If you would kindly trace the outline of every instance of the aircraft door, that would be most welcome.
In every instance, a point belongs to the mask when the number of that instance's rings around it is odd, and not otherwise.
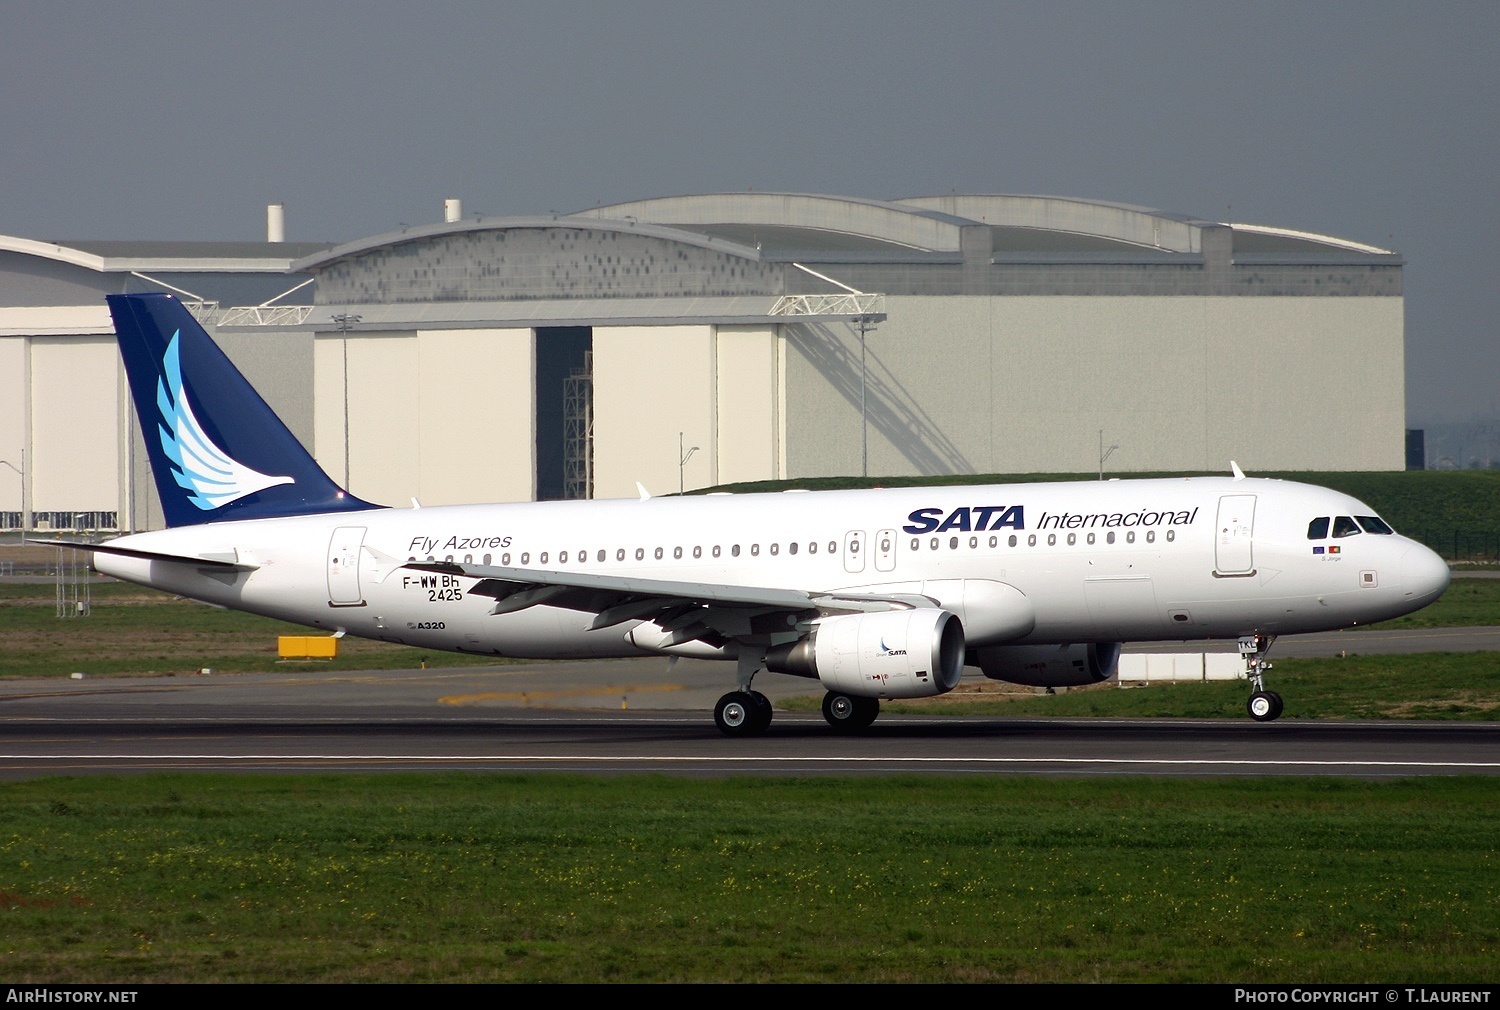
[[[1222,575],[1248,575],[1254,572],[1253,551],[1253,531],[1256,495],[1225,495],[1220,498],[1215,531],[1215,573]]]
[[[327,564],[327,580],[330,606],[364,606],[360,585],[359,571],[362,542],[366,532],[366,527],[340,527],[334,530],[329,546]]]
[[[878,530],[875,537],[875,568],[881,572],[891,572],[895,569],[897,542],[896,531],[892,529]]]
[[[853,573],[863,572],[865,568],[865,531],[850,531],[845,534],[844,547],[844,564],[846,572]]]

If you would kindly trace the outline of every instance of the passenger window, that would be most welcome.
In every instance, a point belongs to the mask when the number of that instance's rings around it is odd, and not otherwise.
[[[1358,535],[1361,531],[1351,516],[1338,516],[1334,518],[1332,534],[1334,538],[1339,538]]]
[[[1166,541],[1171,542],[1175,540],[1175,531],[1170,529],[1166,533]]]
[[[1394,530],[1382,520],[1373,516],[1357,516],[1356,518],[1360,526],[1368,533],[1382,535],[1394,535]]]
[[[939,546],[939,539],[935,537],[932,537],[929,544],[930,549],[936,550]]]
[[[1008,546],[1013,547],[1017,547],[1018,539],[1015,535],[1011,535],[1008,539]]]
[[[701,546],[694,546],[693,551],[693,557],[696,559],[701,558],[702,554],[702,550]]]
[[[491,564],[492,555],[488,554],[485,554],[482,561],[483,565],[488,566]],[[508,558],[508,554],[506,557]],[[508,561],[504,563],[508,563]]]
[[[734,558],[740,556],[741,550],[739,545],[736,544],[731,547],[731,554]]]
[[[998,537],[992,535],[989,539],[988,546],[993,549],[997,547],[998,543]]]
[[[1155,542],[1155,531],[1147,531],[1146,536],[1146,542],[1151,543]]]
[[[750,552],[751,556],[758,556],[760,550],[758,544],[752,544],[750,548]]]
[[[721,547],[718,545],[714,545],[712,549],[712,557],[717,558],[721,556]]]
[[[643,548],[637,548],[635,551],[635,560],[640,561],[644,559],[645,552]]]
[[[1057,538],[1055,534],[1049,534],[1047,540],[1047,546],[1055,546]]]
[[[798,553],[799,544],[796,542],[791,542],[789,545],[789,554],[794,555]]]
[[[548,552],[541,552],[539,559],[539,563],[544,564],[548,563]]]
[[[625,549],[618,549],[616,553],[616,560],[621,562],[625,560],[626,554]]]
[[[657,560],[662,560],[664,555],[664,551],[662,547],[657,547],[654,551],[654,558]]]
[[[828,545],[828,553],[833,554],[837,553],[837,541],[830,541]]]
[[[917,538],[912,538],[910,545],[910,549],[913,551],[918,551],[920,548],[920,540]]]
[[[1037,537],[1034,533],[1028,536],[1028,546],[1036,547],[1037,541]]]
[[[1096,534],[1092,532],[1087,534],[1087,543],[1092,546],[1096,540]]]
[[[1067,544],[1070,546],[1076,545],[1076,534],[1070,532],[1067,536]]]
[[[1126,543],[1134,543],[1136,539],[1135,531],[1127,531],[1126,536]]]
[[[815,554],[818,550],[818,546],[817,542],[810,542],[808,547],[809,553]]]
[[[779,551],[779,545],[776,543],[774,543],[769,546],[769,553],[773,556],[778,555]]]
[[[970,549],[974,549],[978,547],[978,537],[970,537],[969,544]]]
[[[559,563],[566,563],[568,559],[568,551],[563,551],[558,554]]]
[[[523,552],[521,555],[521,564],[525,565],[530,563],[530,557],[529,553]]]
[[[950,537],[950,549],[957,549],[959,545],[959,541],[957,537]]]
[[[683,549],[679,546],[674,548],[673,555],[674,559],[681,559],[683,554]]]
[[[603,563],[607,558],[607,551],[600,549],[602,550],[598,550],[597,561]]]
[[[1109,531],[1106,536],[1106,541],[1109,545],[1115,543],[1116,535],[1114,531]]]

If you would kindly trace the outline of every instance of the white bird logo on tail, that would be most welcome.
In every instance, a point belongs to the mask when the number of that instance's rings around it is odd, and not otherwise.
[[[266,475],[244,465],[226,455],[208,436],[194,414],[185,393],[179,359],[179,330],[172,336],[163,359],[163,378],[158,380],[157,405],[163,421],[159,428],[160,440],[164,452],[174,465],[174,480],[189,493],[188,500],[200,510],[213,510],[256,492],[277,485],[295,483],[292,477]]]

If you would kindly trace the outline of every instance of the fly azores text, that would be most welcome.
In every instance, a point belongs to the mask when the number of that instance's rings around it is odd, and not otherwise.
[[[489,535],[469,536],[448,536],[445,540],[441,534],[436,536],[421,535],[412,537],[408,549],[409,553],[432,553],[438,551],[451,551],[478,550],[488,548],[510,548],[513,539],[508,536]]]

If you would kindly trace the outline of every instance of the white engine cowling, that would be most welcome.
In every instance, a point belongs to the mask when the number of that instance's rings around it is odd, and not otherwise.
[[[1054,645],[985,646],[971,650],[967,659],[968,665],[978,666],[987,678],[1030,686],[1053,687],[1081,686],[1100,682],[1115,675],[1121,648],[1120,643],[1089,643],[1085,644]]]
[[[765,656],[768,670],[817,677],[827,689],[859,696],[891,698],[924,697],[946,693],[956,687],[961,676],[965,646],[962,623],[953,613],[935,608],[912,609],[838,616],[818,620],[811,635],[792,644],[774,649]]]

